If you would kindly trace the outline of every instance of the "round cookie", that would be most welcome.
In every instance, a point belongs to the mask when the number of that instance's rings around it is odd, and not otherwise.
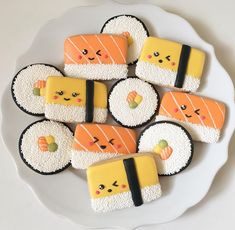
[[[140,127],[148,123],[155,115],[159,107],[159,95],[155,88],[151,84],[144,81],[135,77],[130,77],[124,80],[121,80],[115,83],[110,90],[108,98],[108,109],[112,116],[115,121],[123,126],[131,128],[135,128]]]
[[[136,17],[132,15],[119,15],[111,18],[106,21],[101,30],[101,33],[114,34],[122,34],[128,38],[128,52],[127,63],[130,64],[134,64],[136,63],[141,52],[142,47],[145,39],[149,36],[149,33],[146,27],[142,21]]]
[[[45,175],[53,174],[58,173],[62,171],[67,168],[70,164],[70,154],[69,154],[72,144],[73,138],[73,134],[69,128],[65,124],[44,119],[43,120],[37,121],[29,125],[22,133],[19,140],[19,152],[22,159],[27,166],[36,172]]]
[[[185,128],[173,122],[165,121],[159,121],[151,124],[142,131],[139,137],[138,144],[138,152],[152,152],[156,157],[157,166],[159,175],[165,175],[167,176],[176,174],[180,172],[186,168],[190,163],[192,159],[193,155],[193,144],[192,139],[190,135]]]
[[[39,63],[40,64],[32,64],[25,67],[20,70],[15,76],[12,81],[11,90],[13,99],[18,107],[23,111],[31,115],[40,116],[44,115],[44,107],[45,103],[44,100],[44,96],[46,84],[46,80],[48,76],[63,76],[62,72],[52,65]]]

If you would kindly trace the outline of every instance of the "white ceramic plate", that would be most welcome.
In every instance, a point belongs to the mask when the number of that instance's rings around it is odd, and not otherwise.
[[[103,5],[75,8],[70,10],[59,18],[49,21],[38,33],[28,51],[18,59],[16,72],[25,65],[37,62],[50,63],[62,69],[63,65],[63,41],[68,35],[83,33],[98,33],[104,22],[112,16],[122,14],[131,14],[135,15],[144,21],[151,34],[185,43],[199,48],[207,52],[206,69],[199,94],[220,100],[226,103],[227,107],[226,123],[221,140],[216,144],[195,144],[195,153],[192,163],[184,172],[172,177],[160,177],[163,191],[163,195],[161,199],[137,208],[131,208],[104,214],[96,214],[91,209],[86,181],[84,172],[69,169],[59,174],[51,176],[42,176],[29,169],[21,160],[18,153],[18,139],[23,129],[29,124],[39,119],[21,112],[11,99],[10,86],[5,90],[2,103],[3,122],[2,127],[2,133],[5,143],[17,166],[19,175],[32,189],[43,204],[54,212],[82,225],[92,227],[121,227],[130,228],[150,224],[161,223],[172,220],[200,201],[206,194],[215,175],[226,161],[228,153],[228,144],[235,127],[233,119],[235,117],[234,90],[231,79],[217,60],[212,46],[203,41],[186,21],[180,17],[166,12],[156,6],[140,4],[124,5],[110,2]],[[225,90],[221,93],[221,86]]]

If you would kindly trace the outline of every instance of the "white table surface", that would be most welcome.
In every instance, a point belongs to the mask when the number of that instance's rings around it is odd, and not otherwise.
[[[0,95],[10,81],[14,72],[16,58],[23,53],[29,46],[39,28],[49,19],[57,17],[70,8],[77,6],[105,2],[102,0],[36,0],[0,0],[0,91]],[[73,230],[84,229],[67,220],[52,213],[42,206],[35,196],[25,183],[19,179],[14,163],[1,140],[0,143],[0,230],[43,230],[53,229],[60,230]],[[123,3],[146,2],[155,4],[170,12],[178,14],[188,20],[196,30],[202,38],[213,45],[219,60],[229,73],[235,84],[235,22],[235,0],[170,0],[128,1],[121,0],[117,2]],[[226,230],[235,229],[235,134],[230,144],[228,161],[224,167],[218,173],[208,194],[200,203],[189,210],[181,217],[171,222],[155,226],[146,227],[140,229],[150,229],[169,230],[174,229],[187,230],[185,229],[196,230],[201,229]],[[224,90],[222,87],[220,93]]]

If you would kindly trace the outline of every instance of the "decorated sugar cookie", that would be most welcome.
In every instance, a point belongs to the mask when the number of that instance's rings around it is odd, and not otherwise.
[[[95,212],[106,212],[133,206],[139,206],[145,203],[155,200],[161,196],[161,188],[157,174],[157,169],[154,158],[151,154],[137,154],[130,156],[120,157],[112,160],[104,161],[94,164],[87,169],[87,177],[92,207]]]
[[[11,90],[13,98],[16,104],[20,109],[29,114],[37,116],[41,116],[44,114],[45,106],[44,98],[46,86],[46,80],[48,76],[54,75],[59,76],[63,76],[63,74],[55,67],[51,65],[45,64],[31,64],[21,69],[15,76],[12,82]]]
[[[71,148],[73,138],[73,134],[68,127],[61,123],[56,122],[47,120],[43,119],[45,120],[38,121],[28,126],[22,133],[19,140],[19,149],[20,155],[25,164],[30,168],[36,172],[42,174],[46,175],[58,173],[62,171],[67,168],[70,164],[70,158],[69,151]]]
[[[129,78],[127,79],[121,80],[114,84],[109,93],[108,100],[109,110],[114,119],[120,124],[127,127],[134,128],[142,126],[149,122],[154,116],[159,106],[159,97],[158,93],[152,85],[140,79],[136,78]]]
[[[107,159],[119,156],[124,155],[132,154],[136,152],[136,134],[134,130],[129,129],[122,127],[110,125],[102,124],[77,124],[74,139],[71,152],[71,162],[73,167],[80,169],[85,169],[92,164],[101,160]]]
[[[70,76],[93,80],[106,80],[126,78],[128,70],[127,67],[127,40],[126,36],[122,35],[102,34],[85,34],[83,35],[78,35],[70,37],[65,40],[64,47],[64,61],[65,65],[64,70],[67,75]]]
[[[148,31],[146,27],[142,21],[138,18],[132,15],[119,15],[111,18],[107,20],[101,30],[101,33],[110,34],[121,34],[127,37],[128,41],[128,50],[127,63],[129,64],[135,64],[140,54],[144,41],[149,35]]]
[[[107,88],[105,84],[99,82],[74,78],[66,77],[62,77],[52,76],[47,78],[47,84],[45,96],[45,114],[46,118],[58,121],[67,122],[94,122],[103,123],[106,121],[107,113]]]
[[[159,113],[156,117],[156,121],[163,120],[171,120],[181,124],[183,126],[188,130],[194,140],[209,143],[214,143],[219,141],[221,130],[223,127],[225,119],[225,105],[218,101],[204,97],[194,95],[186,93],[178,92],[167,92],[163,97],[160,107]]]
[[[186,45],[171,41],[154,37],[148,37],[146,39],[137,64],[136,71],[136,75],[140,78],[144,80],[148,81],[154,84],[166,87],[171,87],[179,89],[183,91],[197,91],[200,84],[205,60],[205,53],[198,49]]]
[[[192,159],[193,153],[193,145],[191,137],[187,130],[181,126],[175,123],[167,121],[160,121],[151,124],[144,129],[140,135],[138,142],[138,152],[142,153],[147,152],[153,152],[156,159],[158,171],[159,175],[165,175],[167,176],[176,174],[180,172],[186,168],[190,163]]]

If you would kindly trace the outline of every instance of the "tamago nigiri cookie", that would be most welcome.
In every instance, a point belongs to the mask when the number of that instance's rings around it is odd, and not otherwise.
[[[12,82],[11,89],[13,98],[17,106],[22,110],[30,115],[41,116],[44,114],[45,107],[44,94],[45,96],[46,81],[47,77],[53,75],[60,76],[64,75],[55,67],[51,65],[45,64],[31,64],[21,69],[15,76]]]
[[[136,134],[134,130],[129,129],[122,127],[112,125],[100,124],[77,124],[74,139],[71,151],[71,163],[74,168],[85,169],[92,164],[101,160],[107,159],[123,155],[126,155],[136,153]]]
[[[79,79],[75,78],[51,76],[52,77],[48,77],[45,98],[45,114],[46,118],[58,121],[67,122],[92,122],[105,123],[107,116],[107,88],[105,84],[96,81]]]
[[[155,37],[148,37],[145,41],[136,68],[136,75],[140,78],[144,80],[148,81],[154,84],[166,87],[173,87],[179,89],[183,91],[196,91],[198,88],[201,80],[205,59],[205,53],[198,49],[191,47],[187,45]]]
[[[159,121],[151,124],[144,129],[141,133],[138,142],[138,152],[142,153],[146,152],[150,152],[155,153],[158,171],[159,175],[165,175],[167,176],[176,174],[180,172],[186,168],[190,163],[192,159],[193,153],[193,145],[191,137],[187,130],[181,126],[176,123],[171,122],[167,121]]]
[[[126,78],[128,70],[127,67],[127,38],[123,35],[99,34],[86,34],[80,35],[72,36],[66,39],[64,45],[64,61],[65,65],[64,70],[67,75],[70,76],[88,79],[101,80],[106,80]]]
[[[92,207],[95,212],[104,212],[135,206],[139,206],[145,203],[155,200],[161,196],[161,187],[158,178],[157,168],[153,156],[150,154],[135,154],[135,155],[108,160],[94,164],[87,169],[87,177]]]
[[[156,121],[163,120],[171,120],[181,124],[183,126],[188,130],[194,140],[209,143],[216,143],[219,139],[221,130],[223,127],[225,119],[225,105],[218,101],[204,97],[180,92],[167,92],[163,97],[160,107],[159,113],[156,117]]]
[[[158,109],[159,105],[159,97],[158,93],[152,85],[140,79],[133,77],[127,79],[121,80],[114,84],[109,93],[108,100],[108,107],[111,114],[116,121],[123,126],[133,128],[139,127],[144,125],[150,121],[155,115]]]
[[[142,21],[138,18],[132,15],[119,15],[111,18],[107,20],[101,30],[101,33],[110,34],[121,34],[127,37],[128,41],[128,48],[127,63],[129,64],[135,64],[140,54],[144,41],[149,35],[148,31],[146,27]]]
[[[45,120],[38,121],[28,126],[22,133],[19,140],[19,149],[20,155],[25,164],[30,168],[38,173],[46,175],[51,174],[59,173],[70,165],[70,158],[69,151],[71,148],[73,138],[73,134],[68,127],[61,123],[51,121],[43,119]]]

